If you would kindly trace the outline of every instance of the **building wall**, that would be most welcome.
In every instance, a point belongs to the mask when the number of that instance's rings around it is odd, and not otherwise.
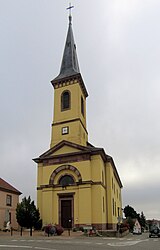
[[[55,88],[54,93],[54,122],[61,122],[66,121],[80,117],[81,120],[85,127],[86,127],[86,101],[84,95],[82,91],[79,83],[78,80],[74,80],[72,84],[70,84],[70,81],[69,81],[62,86],[58,88]],[[61,109],[61,94],[67,90],[70,92],[71,96],[71,108],[67,110],[62,112]],[[83,96],[84,100],[84,116],[82,115],[81,110],[81,96]]]
[[[118,221],[118,216],[122,217],[122,204],[121,193],[121,189],[118,183],[116,178],[112,167],[110,163],[107,163],[106,166],[106,175],[107,191],[106,196],[107,194],[108,212],[108,226],[115,229]]]
[[[11,215],[11,226],[16,229],[18,226],[16,219],[16,210],[17,204],[19,201],[19,195],[3,191],[0,190],[0,229],[3,229],[6,222],[8,222]],[[11,200],[11,205],[7,205],[6,203],[6,199],[7,195],[10,195],[12,197]],[[9,214],[9,212],[10,213],[10,217]]]
[[[121,197],[118,196],[121,191],[114,175],[111,165],[104,162],[100,155],[93,155],[90,160],[83,161],[70,163],[73,166],[80,172],[82,179],[82,184],[71,186],[67,186],[64,188],[57,186],[59,180],[61,176],[67,174],[73,176],[76,182],[78,182],[78,178],[75,172],[69,169],[58,172],[54,179],[54,183],[55,187],[49,185],[50,177],[54,170],[61,166],[58,164],[48,166],[44,166],[41,164],[39,164],[38,169],[38,180],[37,203],[41,216],[43,220],[43,224],[54,223],[59,224],[59,202],[58,197],[62,194],[67,194],[73,193],[74,201],[74,213],[73,224],[78,226],[83,225],[94,225],[100,229],[106,229],[107,224],[112,228],[116,228],[118,213],[118,207],[122,208],[121,207]],[[114,198],[114,215],[112,204]],[[62,149],[58,152],[62,153]],[[111,182],[113,177],[113,183]],[[63,150],[66,152],[66,149]]]
[[[51,148],[52,147],[60,142],[60,141],[65,140],[73,142],[82,145],[86,146],[86,142],[88,141],[88,134],[86,128],[86,98],[85,98],[79,83],[77,79],[73,81],[69,81],[62,86],[60,87],[55,88],[54,93],[54,116],[52,128],[51,144]],[[63,111],[61,109],[61,96],[64,91],[68,91],[70,92],[71,100],[71,108],[67,110]],[[62,135],[62,128],[68,126],[69,128],[69,133],[64,135]],[[83,98],[84,104],[84,115],[82,115],[81,110],[81,97]]]

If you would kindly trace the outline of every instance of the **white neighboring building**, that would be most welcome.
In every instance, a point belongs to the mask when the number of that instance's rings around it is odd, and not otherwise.
[[[133,234],[141,234],[142,232],[141,230],[141,226],[138,220],[136,218],[135,223],[133,229]]]

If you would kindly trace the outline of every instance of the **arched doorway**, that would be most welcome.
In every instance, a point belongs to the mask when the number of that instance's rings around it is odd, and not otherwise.
[[[56,205],[58,201],[58,209],[57,207],[58,215],[58,223],[64,228],[70,228],[74,227],[74,200],[76,193],[77,185],[79,185],[82,181],[82,177],[80,173],[76,167],[69,165],[62,165],[55,169],[52,173],[50,177],[49,184],[55,189],[60,187],[63,188],[59,191],[57,191],[57,199],[59,199],[55,201]]]
[[[65,194],[60,194],[59,197],[59,221],[62,227],[65,228],[72,228],[74,219],[74,208],[73,210],[74,198],[73,193],[67,194],[67,193]],[[69,175],[70,174],[66,174],[61,176],[58,182],[62,187],[63,188],[70,186],[75,184],[75,180],[74,180],[73,176]]]

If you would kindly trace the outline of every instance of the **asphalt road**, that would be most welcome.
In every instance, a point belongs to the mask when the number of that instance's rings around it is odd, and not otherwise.
[[[13,250],[17,249],[22,250],[26,249],[39,250],[98,250],[102,249],[111,250],[117,249],[124,250],[160,250],[160,238],[149,238],[147,233],[143,233],[145,234],[139,236],[131,234],[123,238],[117,238],[95,237],[85,237],[81,236],[77,237],[43,237],[45,236],[39,237],[5,237],[0,235],[0,249],[6,250],[10,249]]]

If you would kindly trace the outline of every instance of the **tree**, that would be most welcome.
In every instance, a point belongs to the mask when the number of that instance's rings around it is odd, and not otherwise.
[[[32,235],[32,227],[34,227],[39,220],[40,219],[40,215],[39,211],[36,207],[33,200],[32,202],[30,197],[29,195],[28,199],[25,197],[23,198],[21,203],[17,204],[16,212],[16,216],[18,224],[22,227],[30,228],[30,235]]]
[[[143,212],[141,212],[140,219],[140,221],[139,221],[142,227],[145,228],[146,228],[146,219]]]
[[[133,229],[135,223],[135,220],[133,218],[129,217],[127,217],[127,221],[126,221],[129,226],[129,229],[132,233]]]
[[[126,218],[129,218],[127,217],[134,219],[138,217],[137,212],[134,210],[135,209],[130,206],[128,204],[124,209],[124,213]]]
[[[126,219],[126,221],[129,225],[130,231],[132,231],[135,223],[134,219],[138,218],[136,219],[138,219],[139,215],[137,213],[134,209],[134,208],[128,205],[124,208],[124,212]]]

